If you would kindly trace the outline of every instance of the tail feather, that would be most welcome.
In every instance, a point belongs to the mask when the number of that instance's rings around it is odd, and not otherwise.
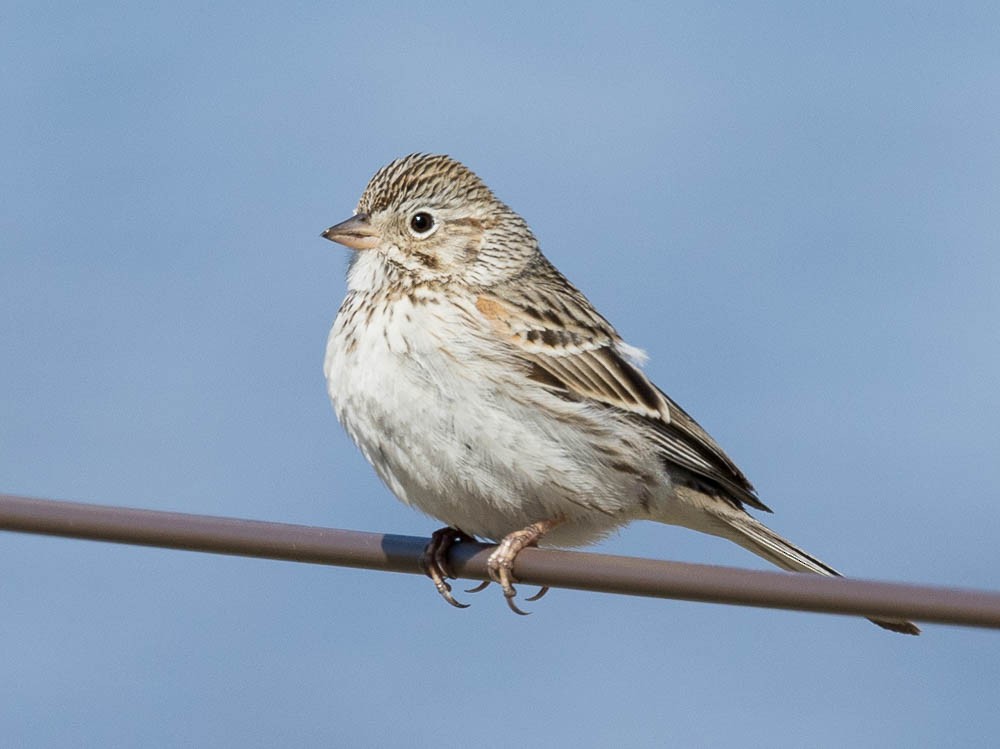
[[[735,515],[727,514],[719,518],[725,526],[721,535],[781,568],[792,572],[804,572],[837,577],[842,576],[836,570],[799,548],[747,514]],[[916,625],[905,620],[881,619],[869,618],[873,623],[885,629],[904,634],[917,635],[921,632]]]

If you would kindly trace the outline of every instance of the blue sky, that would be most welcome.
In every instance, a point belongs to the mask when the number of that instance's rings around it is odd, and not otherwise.
[[[759,487],[775,528],[832,564],[862,577],[997,589],[1000,327],[1000,12],[991,4],[738,4],[509,4],[504,10],[399,4],[170,4],[165,6],[26,4],[5,9],[0,43],[0,228],[0,490],[38,496],[418,535],[437,526],[393,500],[342,432],[327,402],[321,369],[325,337],[343,293],[346,253],[318,233],[349,214],[372,172],[390,159],[416,150],[449,153],[468,164],[532,225],[546,253],[635,344],[649,351],[651,377],[705,425]],[[997,633],[929,625],[921,639],[897,637],[855,619],[554,591],[527,617],[513,617],[493,590],[459,613],[417,577],[5,534],[0,537],[0,642],[4,643],[0,722],[7,743],[23,746],[424,746],[453,740],[528,745],[991,746],[1000,727],[996,703],[1000,664]],[[598,547],[612,553],[764,568],[744,550],[681,529],[638,524]]]

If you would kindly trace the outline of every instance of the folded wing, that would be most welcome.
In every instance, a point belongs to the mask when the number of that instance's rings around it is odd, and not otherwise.
[[[757,497],[753,486],[705,430],[649,380],[635,362],[641,353],[625,344],[612,327],[579,292],[564,282],[549,285],[543,298],[534,300],[523,294],[480,294],[476,304],[479,312],[491,321],[495,331],[511,343],[516,354],[532,366],[532,378],[538,385],[558,392],[565,397],[593,402],[625,413],[642,422],[665,460],[688,471],[701,487],[719,494],[739,505],[746,504],[761,510],[770,511]]]

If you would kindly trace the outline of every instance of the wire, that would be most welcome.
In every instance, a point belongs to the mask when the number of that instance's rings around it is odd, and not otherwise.
[[[1000,628],[1000,593],[751,570],[568,551],[525,549],[516,559],[516,576],[522,583],[608,593],[943,623],[986,628]],[[0,530],[78,538],[92,540],[416,574],[422,574],[418,559],[429,539],[269,522],[40,499],[0,494]],[[460,578],[488,580],[486,561],[493,546],[463,542],[451,549],[451,567]]]

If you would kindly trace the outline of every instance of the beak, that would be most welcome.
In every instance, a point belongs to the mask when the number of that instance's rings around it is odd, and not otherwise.
[[[379,236],[370,223],[368,214],[360,213],[347,220],[326,229],[321,236],[331,241],[339,243],[355,250],[365,250],[377,247],[379,240]]]

